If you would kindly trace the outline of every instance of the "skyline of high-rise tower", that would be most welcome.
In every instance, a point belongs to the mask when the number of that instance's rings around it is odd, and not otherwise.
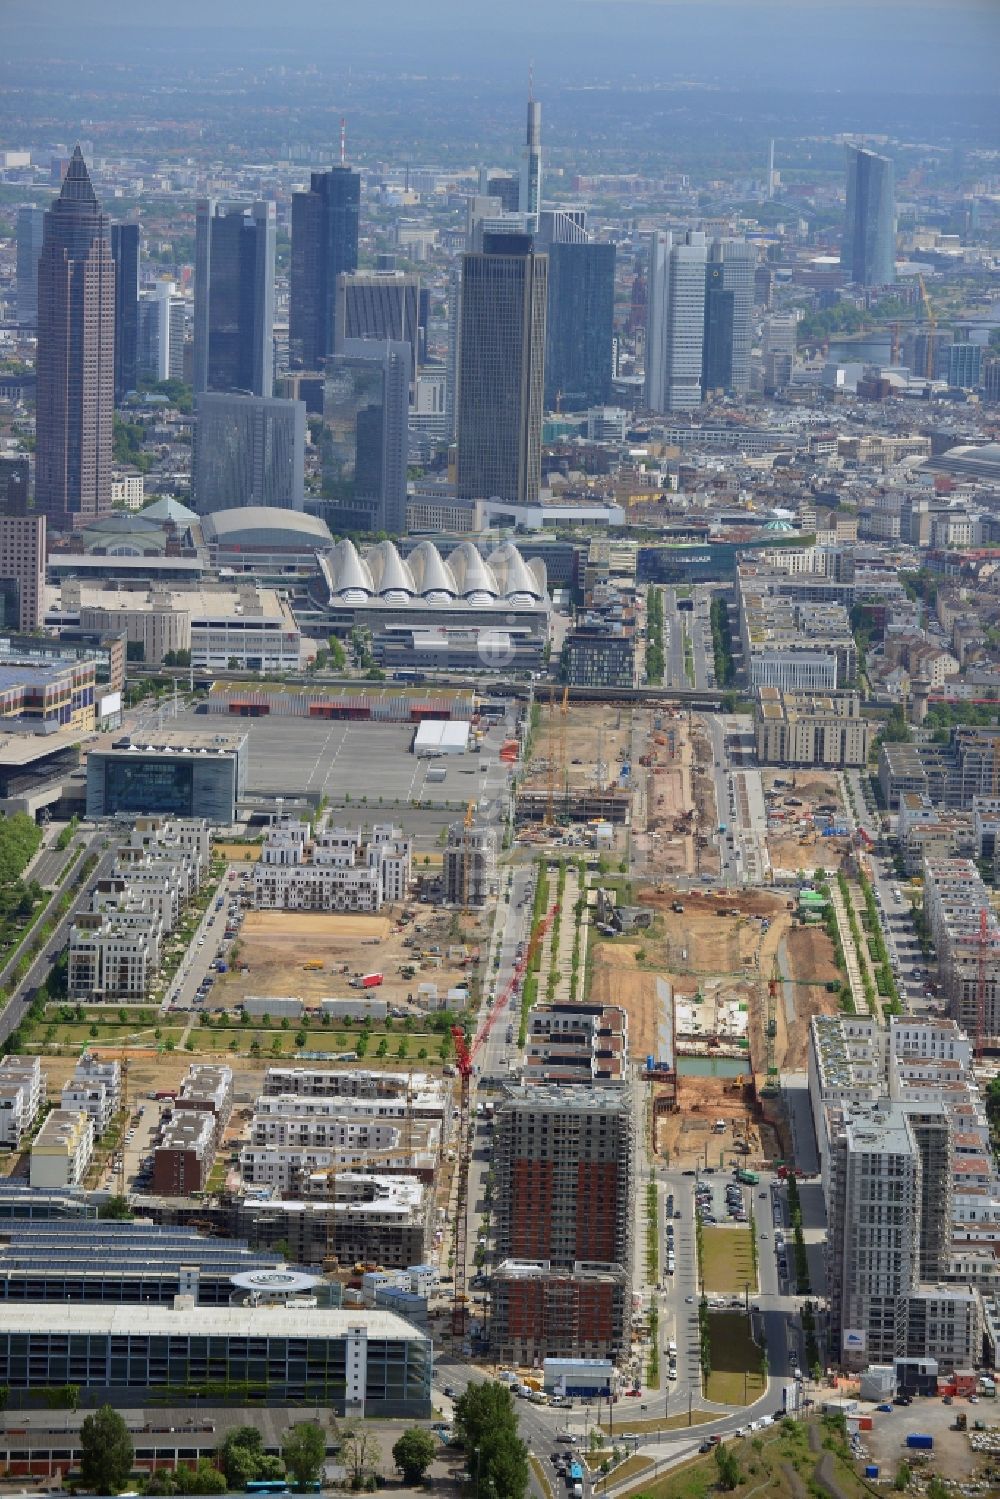
[[[654,231],[650,241],[645,399],[649,410],[664,412],[690,410],[701,402],[706,284],[707,247],[704,232],[692,230],[675,243],[669,231]]]
[[[114,273],[108,218],[101,210],[81,151],[77,145],[57,197],[45,215],[43,241],[38,270],[38,325],[36,434],[36,506],[58,530],[75,528],[111,509],[111,473],[114,399]]]
[[[498,498],[518,505],[537,502],[541,484],[541,448],[548,257],[534,251],[532,237],[525,234],[486,234],[482,251],[463,255],[458,368],[458,494],[465,498]]]
[[[525,228],[528,233],[536,233],[538,226],[538,216],[541,210],[542,174],[541,147],[541,104],[533,98],[533,93],[529,90],[527,109],[525,146],[522,152],[519,197],[518,202],[519,210],[525,217]]]
[[[123,223],[111,225],[111,249],[115,267],[115,315],[114,360],[115,398],[116,405],[123,401],[127,393],[136,389],[138,374],[138,318],[140,243],[140,232],[138,223]]]
[[[895,279],[895,247],[896,217],[893,161],[864,147],[852,147],[848,151],[845,219],[840,264],[849,272],[852,282],[861,286],[891,285]]]
[[[291,258],[289,316],[289,363],[293,369],[317,370],[335,353],[338,342],[337,315],[338,276],[357,270],[360,211],[360,173],[342,164],[325,171],[311,172],[309,190],[292,194]]]
[[[702,391],[720,390],[744,396],[750,389],[750,366],[756,250],[747,240],[736,238],[714,239],[709,249],[706,282]]]
[[[271,397],[273,386],[273,341],[276,220],[274,203],[219,202],[211,198],[198,200],[196,212],[194,343],[193,386],[196,394],[211,390]]]
[[[614,243],[596,242],[586,230],[584,210],[560,211],[545,210],[540,214],[538,244],[549,256],[545,359],[545,400],[547,408],[578,410],[606,403],[610,397],[612,369],[612,343],[616,249]]]

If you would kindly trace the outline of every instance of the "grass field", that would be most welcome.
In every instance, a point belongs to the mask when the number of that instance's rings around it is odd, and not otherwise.
[[[711,1370],[704,1392],[707,1399],[713,1402],[734,1405],[751,1404],[763,1394],[766,1387],[766,1379],[760,1371],[761,1353],[750,1336],[750,1319],[740,1311],[709,1314],[711,1346]]]
[[[741,1480],[736,1493],[752,1494],[759,1491],[770,1499],[799,1499],[804,1492],[822,1493],[817,1480],[820,1475],[834,1484],[844,1499],[863,1499],[872,1492],[857,1475],[843,1438],[832,1418],[825,1418],[819,1422],[782,1422],[765,1433],[726,1444],[737,1460]],[[632,1499],[705,1499],[718,1492],[718,1469],[713,1454],[689,1460],[658,1480],[640,1477],[628,1494]],[[818,1426],[820,1441],[815,1450],[810,1446],[810,1427]]]
[[[704,1290],[708,1293],[743,1293],[748,1282],[752,1294],[757,1290],[757,1277],[752,1258],[752,1241],[749,1227],[706,1226],[703,1231]]]
[[[718,1419],[716,1414],[704,1410],[692,1409],[690,1422],[686,1411],[672,1415],[667,1419],[648,1418],[636,1421],[624,1421],[616,1424],[615,1429],[623,1434],[639,1434],[660,1430],[671,1430],[700,1425]]]

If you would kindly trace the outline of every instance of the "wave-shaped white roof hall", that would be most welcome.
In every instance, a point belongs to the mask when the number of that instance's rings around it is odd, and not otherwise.
[[[432,541],[422,540],[405,560],[391,541],[382,541],[361,558],[353,542],[345,538],[335,545],[327,558],[331,596],[344,603],[364,603],[366,599],[400,602],[421,600],[430,603],[461,603],[480,605],[502,602],[523,603],[544,601],[547,589],[544,563],[539,558],[527,562],[511,542],[502,543],[486,560],[471,541],[460,543],[445,560]]]

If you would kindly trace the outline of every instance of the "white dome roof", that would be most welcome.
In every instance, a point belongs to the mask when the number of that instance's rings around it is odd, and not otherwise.
[[[371,573],[365,561],[360,557],[354,544],[350,539],[344,538],[333,547],[328,560],[332,582],[332,592],[336,595],[355,596],[348,601],[358,602],[360,596],[372,596],[375,591]]]
[[[454,597],[458,592],[455,577],[432,542],[424,540],[417,545],[407,559],[417,592],[423,597],[438,595]]]
[[[478,595],[496,599],[500,594],[500,589],[492,570],[471,542],[464,542],[449,555],[448,564],[455,578],[457,591],[462,596],[467,598]]]
[[[387,540],[380,543],[369,552],[366,559],[372,576],[376,592],[381,596],[396,594],[414,595],[417,591],[410,569],[400,556],[394,544]]]
[[[536,598],[540,596],[536,579],[530,571],[519,551],[511,542],[507,541],[495,550],[488,559],[488,564],[497,579],[502,597],[511,599],[520,596],[527,598]]]

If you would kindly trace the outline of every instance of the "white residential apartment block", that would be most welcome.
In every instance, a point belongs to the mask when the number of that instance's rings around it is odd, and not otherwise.
[[[254,902],[258,909],[379,911],[385,904],[403,901],[412,878],[412,844],[397,827],[377,823],[367,841],[360,830],[334,828],[311,834],[308,825],[293,819],[284,819],[268,828],[261,857],[254,874]]]
[[[39,1058],[10,1055],[0,1060],[0,1146],[17,1150],[24,1135],[32,1127],[46,1095],[46,1083]]]
[[[818,766],[830,768],[863,767],[867,762],[872,726],[861,716],[859,694],[851,692],[829,693],[821,696],[783,691],[766,685],[759,689],[755,711],[755,732],[758,764],[763,765],[794,766]]]
[[[450,1093],[443,1080],[423,1073],[397,1073],[321,1068],[271,1068],[265,1073],[263,1099],[272,1099],[283,1095],[300,1099],[356,1099],[395,1107],[403,1106],[417,1119],[445,1120],[450,1117]]]
[[[61,1096],[61,1106],[64,1111],[84,1112],[92,1119],[96,1136],[100,1137],[109,1127],[118,1111],[121,1099],[121,1069],[118,1060],[103,1061],[86,1052],[77,1064],[73,1078],[63,1085]]]
[[[983,1040],[992,1044],[1000,1043],[1000,926],[977,868],[970,860],[926,860],[924,886],[924,910],[938,954],[938,969],[943,993],[953,1018],[975,1038],[978,1033],[982,1006]]]
[[[76,1187],[82,1183],[93,1154],[95,1135],[93,1119],[81,1109],[54,1109],[46,1118],[31,1146],[29,1177],[31,1187],[47,1188]]]
[[[210,838],[207,821],[199,818],[173,820],[140,816],[123,834],[111,873],[96,882],[89,912],[82,912],[71,927],[68,960],[68,992],[73,999],[144,999],[160,963],[163,942],[176,925],[187,901],[198,891],[210,858]]]

